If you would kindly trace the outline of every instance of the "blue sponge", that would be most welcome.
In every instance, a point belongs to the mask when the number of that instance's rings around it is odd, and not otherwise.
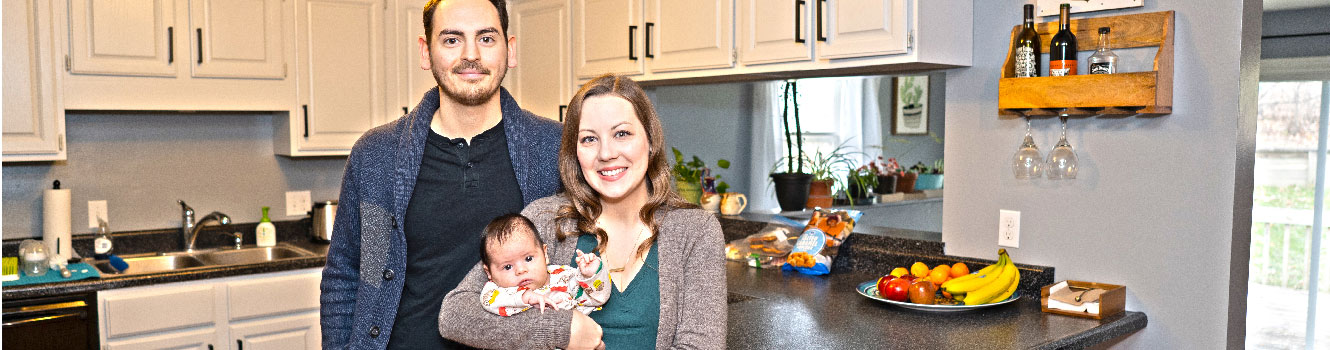
[[[111,267],[118,271],[122,273],[126,271],[130,266],[121,258],[116,255],[112,254],[108,256],[108,259]]]

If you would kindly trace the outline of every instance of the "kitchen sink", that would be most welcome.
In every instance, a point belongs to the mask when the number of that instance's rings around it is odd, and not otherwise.
[[[131,255],[122,257],[129,266],[124,272],[118,272],[111,267],[109,261],[98,260],[92,263],[101,273],[113,275],[137,275],[186,270],[221,266],[242,265],[316,256],[316,254],[303,249],[284,245],[279,245],[272,247],[252,247],[237,249],[228,249],[198,250],[191,252],[180,252],[154,253]]]

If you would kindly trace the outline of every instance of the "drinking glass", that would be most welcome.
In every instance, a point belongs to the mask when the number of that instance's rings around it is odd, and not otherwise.
[[[1078,171],[1078,165],[1077,158],[1071,146],[1066,138],[1066,129],[1067,117],[1060,117],[1061,121],[1062,131],[1060,139],[1053,149],[1048,155],[1047,164],[1048,168],[1046,172],[1049,179],[1053,180],[1064,179],[1075,179]]]
[[[1027,130],[1023,141],[1013,158],[1012,164],[1015,177],[1022,180],[1039,178],[1042,174],[1043,168],[1043,157],[1034,142],[1031,135],[1031,120],[1026,116]]]

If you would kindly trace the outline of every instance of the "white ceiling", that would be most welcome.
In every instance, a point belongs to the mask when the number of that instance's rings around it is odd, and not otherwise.
[[[1272,11],[1298,9],[1316,7],[1330,7],[1330,0],[1263,0],[1263,11]]]

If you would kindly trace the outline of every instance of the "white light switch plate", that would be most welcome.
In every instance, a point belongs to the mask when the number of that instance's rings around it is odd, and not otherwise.
[[[106,200],[97,200],[93,201],[88,201],[88,216],[89,228],[99,228],[99,218],[109,222],[107,211],[108,211],[108,205]]]
[[[1019,248],[1020,224],[1020,211],[1000,210],[999,229],[999,234],[998,245],[1008,247]]]
[[[307,215],[311,208],[312,203],[310,191],[288,191],[286,194],[286,216],[303,216]]]

